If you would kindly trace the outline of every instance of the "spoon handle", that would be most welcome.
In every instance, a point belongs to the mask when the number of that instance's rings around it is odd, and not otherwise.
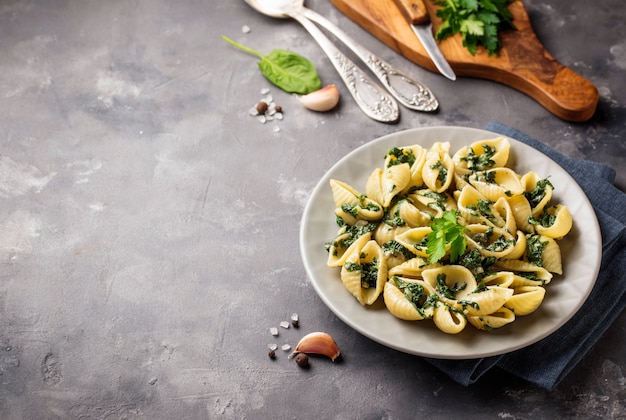
[[[326,54],[346,85],[349,91],[363,112],[371,118],[377,121],[391,123],[399,120],[399,110],[396,101],[381,87],[339,50],[335,46],[321,31],[319,28],[303,15],[298,13],[294,13],[289,15],[301,24],[311,35],[317,42]]]
[[[311,9],[303,7],[298,11],[307,18],[317,23],[329,31],[341,41],[349,48],[364,62],[380,81],[399,102],[408,108],[419,111],[426,112],[431,112],[437,110],[439,103],[433,94],[427,87],[391,65],[364,47],[353,39],[337,26],[323,16]]]

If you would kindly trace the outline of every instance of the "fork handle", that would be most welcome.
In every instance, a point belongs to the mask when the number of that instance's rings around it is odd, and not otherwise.
[[[412,78],[405,73],[396,68],[379,57],[354,40],[341,29],[323,16],[311,9],[302,7],[299,12],[309,19],[317,23],[329,31],[341,41],[357,55],[368,67],[374,74],[380,82],[401,104],[410,109],[425,112],[432,112],[437,110],[439,106],[437,99],[428,87]]]
[[[371,118],[377,121],[389,123],[396,122],[399,118],[399,110],[396,101],[379,85],[357,66],[347,57],[307,18],[303,14],[297,13],[293,13],[289,15],[301,24],[311,35],[317,42],[326,54],[344,82],[350,93],[362,111]]]

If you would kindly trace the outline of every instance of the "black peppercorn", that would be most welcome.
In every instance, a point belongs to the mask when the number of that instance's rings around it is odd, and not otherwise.
[[[271,349],[268,354],[268,355],[271,359],[275,359],[276,357],[275,350]]]
[[[308,356],[304,353],[300,353],[296,355],[295,360],[299,367],[305,368],[309,367],[309,360]]]
[[[260,101],[256,106],[257,112],[260,114],[265,114],[268,108],[268,104],[266,102]]]

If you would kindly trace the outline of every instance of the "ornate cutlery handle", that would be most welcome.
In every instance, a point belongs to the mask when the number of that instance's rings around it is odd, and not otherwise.
[[[303,7],[298,11],[307,18],[317,23],[325,28],[345,44],[349,48],[367,65],[380,81],[399,102],[405,106],[411,109],[424,112],[431,112],[438,109],[439,103],[431,91],[424,85],[397,69],[374,54],[358,43],[334,24],[313,10]]]
[[[349,91],[363,112],[371,118],[377,121],[390,123],[398,120],[399,116],[399,110],[396,101],[380,86],[358,67],[338,49],[332,43],[311,21],[302,14],[298,13],[294,13],[289,16],[298,21],[311,35],[317,42],[326,54],[346,85]]]

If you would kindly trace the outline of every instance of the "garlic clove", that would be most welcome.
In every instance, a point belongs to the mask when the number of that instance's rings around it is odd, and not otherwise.
[[[339,348],[333,338],[329,334],[322,332],[314,332],[306,335],[300,340],[290,357],[299,353],[316,354],[327,356],[334,362],[341,354]]]
[[[334,85],[329,85],[303,96],[299,96],[298,99],[303,106],[308,109],[321,112],[328,111],[334,108],[339,103],[340,96],[338,88]]]

